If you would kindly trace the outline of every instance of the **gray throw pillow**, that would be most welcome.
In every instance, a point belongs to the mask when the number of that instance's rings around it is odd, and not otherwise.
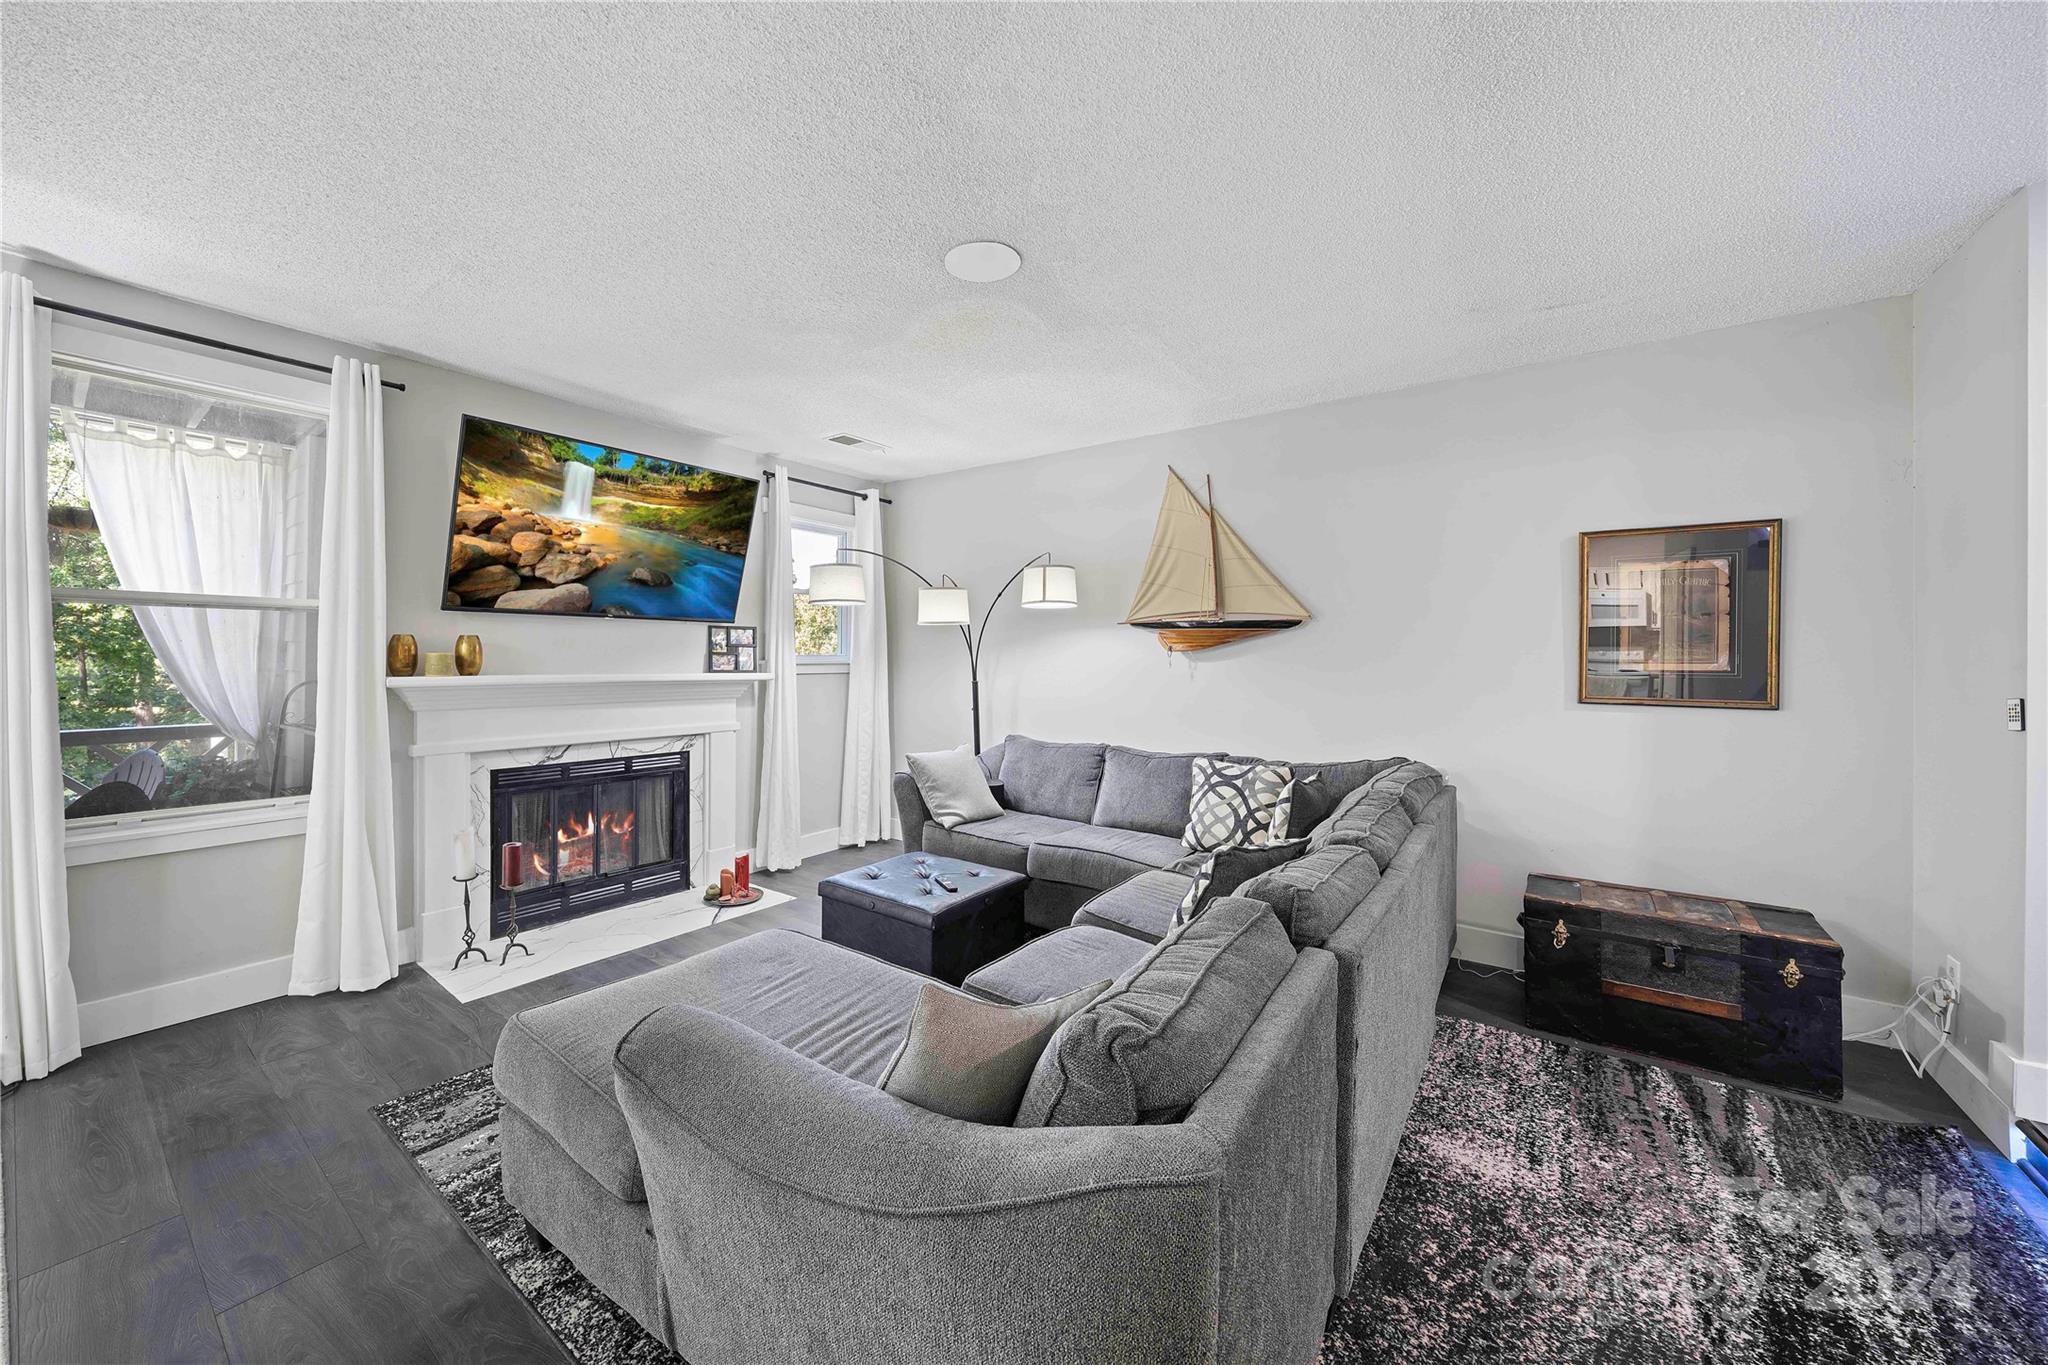
[[[1040,1057],[1014,1122],[1017,1127],[1126,1125],[1177,1120],[1213,1083],[1296,960],[1296,951],[1270,909],[1258,901],[1225,896],[1196,919],[1170,933],[1137,968],[1062,1026]]]
[[[969,1122],[1005,1125],[1012,1123],[1041,1053],[1059,1027],[1110,987],[1110,980],[1102,980],[1051,1000],[1027,1005],[1002,1005],[976,998],[934,982],[923,986],[912,1010],[905,1038],[878,1081],[879,1089],[924,1109]]]
[[[905,755],[908,768],[934,821],[949,830],[963,823],[995,818],[1003,811],[994,797],[982,765],[965,745],[953,750]]]
[[[1238,894],[1246,883],[1301,856],[1309,850],[1306,837],[1275,844],[1233,847],[1206,854],[1190,854],[1175,864],[1173,869],[1192,875],[1193,881],[1174,918],[1176,924],[1195,918],[1219,895]]]

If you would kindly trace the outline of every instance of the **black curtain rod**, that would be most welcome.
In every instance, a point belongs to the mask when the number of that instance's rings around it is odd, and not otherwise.
[[[98,320],[129,328],[193,343],[220,350],[280,363],[331,376],[333,371],[329,366],[285,356],[121,316],[38,297],[35,304],[54,311]],[[381,381],[383,387],[403,392],[407,389],[404,383],[385,379]]]
[[[869,495],[865,492],[839,487],[792,475],[788,476],[793,483],[846,495],[864,501]],[[885,496],[878,496],[882,504],[893,505],[893,500]],[[774,471],[764,471],[763,478],[770,479],[776,477]]]

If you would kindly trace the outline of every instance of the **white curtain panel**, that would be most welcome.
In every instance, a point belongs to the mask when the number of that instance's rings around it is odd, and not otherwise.
[[[861,845],[894,837],[896,820],[892,788],[893,755],[889,723],[889,685],[883,562],[867,554],[854,557],[862,567],[866,588],[866,604],[841,609],[849,639],[849,666],[839,834],[840,845]],[[883,552],[880,490],[871,488],[856,502],[850,544],[853,549]]]
[[[294,533],[292,519],[305,504],[292,496],[295,451],[262,443],[224,440],[151,424],[65,412],[64,429],[77,455],[107,552],[123,587],[131,590],[264,597],[284,596]],[[291,678],[286,663],[295,623],[284,612],[137,607],[132,609],[142,631],[179,690],[208,720],[240,743],[255,745],[265,740]]]
[[[76,998],[70,973],[61,768],[49,594],[47,503],[49,359],[48,315],[36,309],[33,287],[24,276],[0,272],[0,486],[0,1083],[38,1078],[80,1056]]]
[[[396,974],[400,959],[397,925],[394,809],[383,659],[385,636],[384,455],[381,382],[378,366],[335,357],[326,448],[320,574],[315,751],[290,994],[370,990]]]
[[[770,483],[768,502],[768,538],[760,664],[775,675],[763,686],[761,762],[753,858],[756,866],[766,870],[794,868],[799,862],[801,796],[798,739],[798,709],[790,484],[787,469],[778,466]]]

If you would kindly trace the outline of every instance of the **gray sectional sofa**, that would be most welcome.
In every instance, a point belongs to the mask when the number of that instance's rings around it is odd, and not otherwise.
[[[1064,926],[1086,900],[1142,872],[1170,867],[1188,856],[1181,839],[1187,823],[1192,762],[1198,756],[1247,761],[1229,753],[1161,753],[1103,744],[1045,742],[1014,735],[979,755],[1004,811],[996,818],[947,829],[934,822],[909,773],[895,774],[894,789],[906,849],[956,857],[1028,874],[1026,917],[1036,928]],[[1340,799],[1373,777],[1408,761],[1400,758],[1339,763],[1295,763],[1293,831],[1313,830],[1333,812]]]
[[[1189,756],[1008,740],[983,761],[1002,785],[1003,816],[950,831],[905,818],[907,843],[1020,870],[1053,884],[1032,909],[1060,926],[969,976],[964,988],[988,999],[1025,1004],[1108,978],[1118,984],[1055,1034],[1014,1127],[966,1123],[918,1108],[877,1088],[926,978],[787,930],[764,931],[644,976],[522,1013],[507,1024],[496,1054],[506,1196],[598,1286],[695,1365],[766,1361],[1308,1361],[1315,1356],[1329,1303],[1348,1286],[1426,1059],[1454,921],[1455,793],[1433,769],[1399,760],[1319,767],[1330,773],[1306,856],[1237,887],[1185,930],[1171,923],[1189,879],[1159,845],[1099,830],[1164,840],[1175,779],[1184,811]],[[1115,1025],[1138,1050],[1178,1056],[1172,1106],[1120,1122],[1043,1102],[1093,1011],[1118,994],[1150,1001]],[[1265,978],[1235,1017],[1201,992],[1228,973],[1186,970],[1185,954],[1218,924],[1265,952]],[[1152,808],[1122,781],[1148,772]],[[1094,823],[1137,813],[1153,829]],[[1152,1032],[1130,1021],[1159,1008]]]

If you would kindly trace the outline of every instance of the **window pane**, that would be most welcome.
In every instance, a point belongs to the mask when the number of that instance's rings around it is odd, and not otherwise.
[[[814,606],[809,601],[808,590],[812,565],[834,562],[846,540],[846,533],[833,529],[796,524],[792,526],[792,569],[795,594],[796,651],[799,657],[841,657],[841,613],[838,607]]]
[[[793,582],[797,591],[805,592],[809,589],[810,571],[812,565],[831,562],[836,559],[844,539],[841,533],[794,524],[792,531]]]
[[[812,605],[807,593],[798,592],[795,597],[796,651],[799,657],[837,657],[840,653],[840,611],[838,607]]]
[[[67,818],[218,804],[303,794],[309,789],[312,757],[314,616],[311,612],[122,606],[94,603],[57,603],[52,613]]]

